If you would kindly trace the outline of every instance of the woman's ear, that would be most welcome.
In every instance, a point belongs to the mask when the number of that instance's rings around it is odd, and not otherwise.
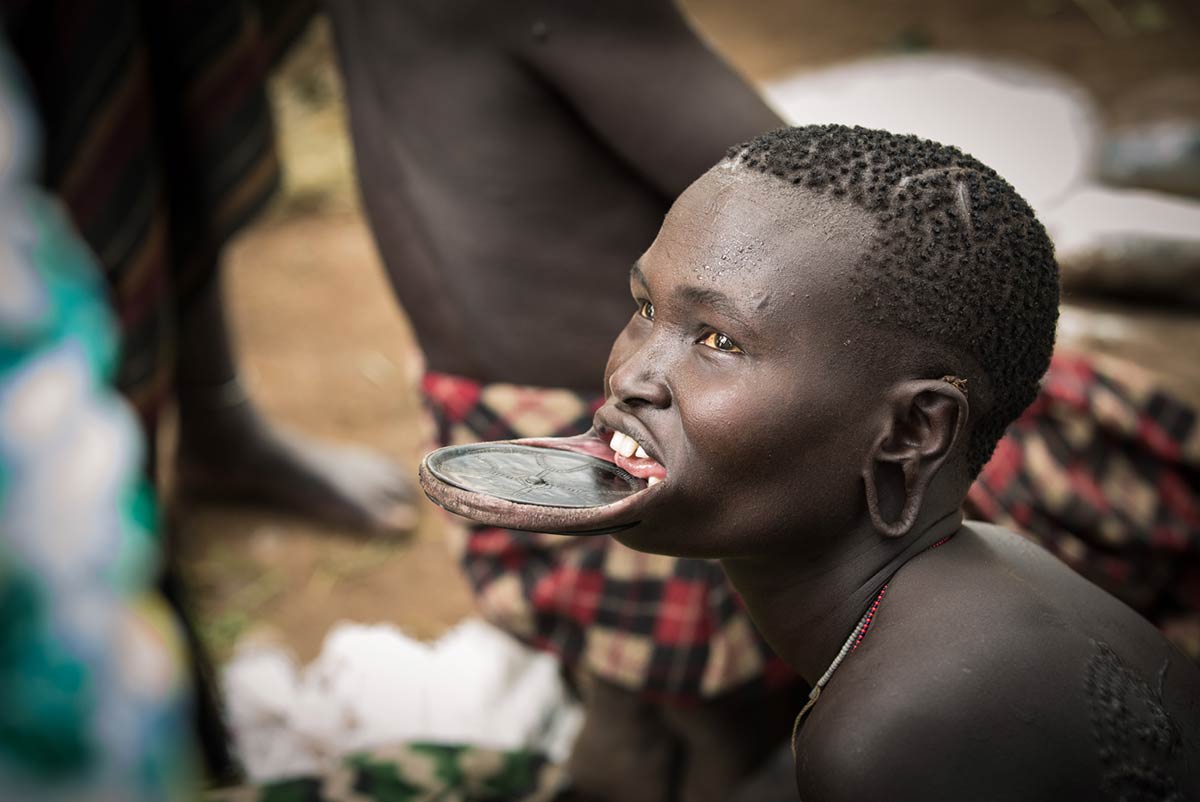
[[[879,433],[867,456],[863,470],[868,511],[876,531],[887,537],[902,537],[912,529],[923,505],[926,492],[935,475],[953,452],[968,418],[969,407],[962,380],[951,381],[950,377],[942,380],[910,380],[895,385],[890,392],[886,414]]]

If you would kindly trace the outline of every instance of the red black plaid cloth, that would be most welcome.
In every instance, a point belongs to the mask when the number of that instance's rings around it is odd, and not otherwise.
[[[987,520],[1032,537],[1093,582],[1111,592],[1150,619],[1191,658],[1200,663],[1200,431],[1196,409],[1163,392],[1148,373],[1124,360],[1061,354],[1054,357],[1038,398],[1010,429],[969,493],[966,508],[970,517]]]
[[[1038,399],[1012,427],[969,494],[968,515],[1024,533],[1145,614],[1194,659],[1200,661],[1200,435],[1195,410],[1155,389],[1151,380],[1126,363],[1063,355],[1055,356]],[[571,669],[584,668],[617,685],[676,702],[707,698],[753,682],[775,687],[796,679],[756,632],[718,563],[639,554],[605,537],[576,538],[471,526],[461,561],[486,617],[527,641],[559,655]],[[586,430],[601,399],[565,391],[478,382],[431,372],[423,385],[443,445],[520,437],[572,435]]]

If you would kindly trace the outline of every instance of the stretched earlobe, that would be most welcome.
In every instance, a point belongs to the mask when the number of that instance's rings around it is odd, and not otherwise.
[[[874,456],[870,455],[864,466],[863,473],[868,511],[874,528],[882,535],[893,538],[905,536],[911,530],[919,514],[926,483],[918,479],[918,466],[915,461],[905,461],[900,465],[904,480],[905,501],[898,518],[892,522],[886,522],[880,509],[878,488],[879,484]]]
[[[873,526],[879,534],[891,538],[903,537],[910,532],[918,520],[928,487],[954,448],[968,415],[965,380],[948,376],[938,381],[910,381],[898,386],[890,406],[889,420],[867,456],[862,469],[867,510]],[[903,498],[898,515],[893,521],[886,520],[883,508],[885,493],[894,501],[902,492]]]

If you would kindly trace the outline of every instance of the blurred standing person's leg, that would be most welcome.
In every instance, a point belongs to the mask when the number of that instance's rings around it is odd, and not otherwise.
[[[413,324],[430,370],[423,385],[443,443],[573,433],[588,429],[601,389],[598,384],[613,336],[635,310],[628,289],[628,269],[651,241],[671,200],[734,144],[781,123],[751,88],[705,47],[668,0],[624,0],[596,5],[554,2],[328,0],[345,74],[360,183],[367,214],[394,287]],[[757,635],[716,563],[638,555],[605,538],[567,538],[472,526],[461,558],[484,614],[513,633],[560,656],[585,687],[588,721],[571,762],[584,796],[624,800],[718,800],[787,730],[790,716],[748,732],[745,712],[725,703],[736,689],[742,708],[770,709],[770,690],[795,682]]]
[[[278,182],[271,121],[263,86],[270,63],[312,14],[311,3],[260,3],[230,0],[214,4],[115,2],[96,6],[72,0],[5,1],[5,21],[32,83],[46,130],[45,181],[64,201],[85,240],[100,257],[122,326],[123,356],[118,382],[139,412],[152,443],[162,406],[174,397],[180,406],[179,490],[213,497],[262,503],[332,523],[376,531],[406,530],[415,521],[410,486],[396,465],[368,451],[320,444],[279,428],[261,416],[240,385],[221,295],[219,262],[224,244],[265,206]]]

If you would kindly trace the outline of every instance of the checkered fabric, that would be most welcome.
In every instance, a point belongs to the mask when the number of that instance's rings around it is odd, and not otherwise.
[[[969,493],[968,515],[1021,532],[1048,548],[1080,573],[1126,602],[1150,619],[1191,658],[1200,663],[1200,430],[1195,409],[1158,389],[1151,375],[1131,363],[1109,357],[1055,355],[1038,398],[1010,429]]]
[[[794,675],[760,638],[718,563],[638,553],[607,537],[573,537],[527,533],[469,524],[469,533],[460,559],[485,617],[531,644],[559,655],[570,671],[584,669],[614,684],[679,704],[709,698],[755,682],[769,688],[795,681]],[[423,380],[424,394],[435,421],[441,445],[530,437],[567,436],[587,431],[602,400],[566,390],[478,382],[444,374],[428,373]]]

